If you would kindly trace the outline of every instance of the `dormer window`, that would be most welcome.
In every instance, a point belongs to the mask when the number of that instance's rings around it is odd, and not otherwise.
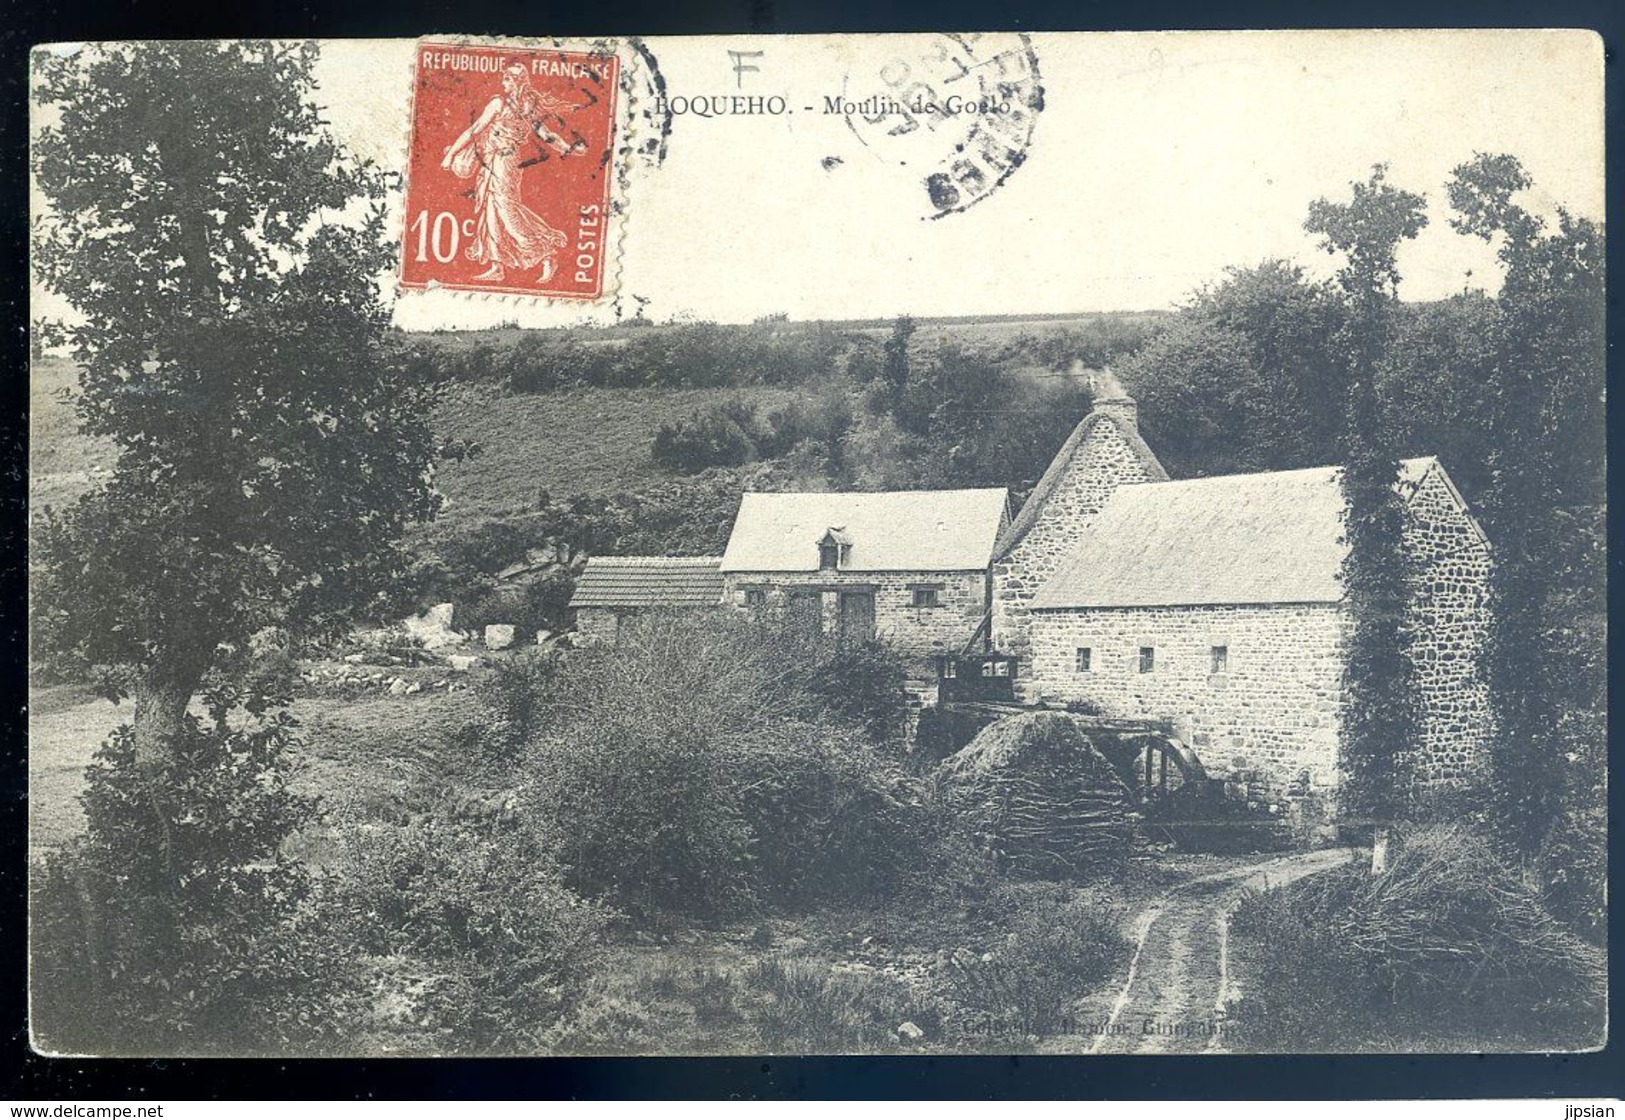
[[[849,562],[851,545],[839,528],[830,528],[818,542],[819,556],[819,569],[823,571],[833,571],[845,566]]]

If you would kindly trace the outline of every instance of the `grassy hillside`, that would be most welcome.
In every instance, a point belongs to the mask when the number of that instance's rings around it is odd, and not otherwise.
[[[511,514],[532,505],[540,489],[557,496],[603,496],[638,488],[646,482],[671,476],[651,460],[650,446],[660,424],[715,402],[739,397],[769,411],[794,397],[794,390],[755,387],[743,389],[579,389],[540,395],[512,394],[495,385],[455,385],[436,414],[435,427],[442,438],[476,440],[484,450],[474,459],[442,464],[436,479],[449,504],[443,516],[455,522]]]
[[[583,389],[543,395],[512,394],[497,384],[453,385],[435,415],[435,427],[441,438],[474,440],[484,449],[476,459],[442,464],[437,481],[449,500],[446,516],[455,520],[511,513],[531,503],[542,488],[556,495],[604,495],[632,489],[666,474],[650,460],[650,444],[660,423],[715,402],[739,396],[770,410],[795,396],[792,390],[766,388],[671,390],[643,389]],[[34,507],[66,504],[89,487],[97,474],[112,466],[112,445],[79,433],[72,405],[58,395],[75,384],[76,367],[66,359],[50,357],[35,363],[31,377],[30,493]]]
[[[604,496],[630,491],[671,476],[651,460],[651,442],[661,424],[723,400],[741,398],[765,414],[795,398],[798,388],[750,386],[742,388],[573,388],[545,393],[516,393],[499,377],[453,383],[433,419],[440,438],[477,441],[483,452],[475,458],[440,465],[438,481],[449,502],[434,537],[457,532],[460,526],[513,514],[531,506],[540,490],[556,496]],[[114,462],[111,445],[79,434],[72,406],[64,394],[74,388],[77,368],[68,358],[51,356],[35,362],[31,372],[32,436],[30,455],[30,493],[34,507],[65,504],[85,490]],[[1161,313],[1133,313],[919,320],[916,340],[932,348],[948,341],[1041,381],[1065,380],[1048,351],[1066,349],[1068,337],[1099,337],[1143,328]],[[630,341],[680,332],[686,325],[642,325],[571,331],[527,331],[512,327],[411,335],[411,341],[443,354],[449,373],[460,358],[480,349],[568,344],[588,348],[620,349]],[[775,322],[771,331],[787,338],[822,329],[879,342],[891,329],[891,319],[831,323]]]
[[[78,430],[74,408],[62,394],[76,385],[77,366],[67,358],[47,357],[33,363],[30,387],[30,499],[33,507],[65,505],[90,486],[96,473],[110,469],[115,457],[110,443],[84,436]]]

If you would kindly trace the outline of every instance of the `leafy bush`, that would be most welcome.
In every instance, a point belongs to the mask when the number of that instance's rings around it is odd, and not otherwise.
[[[531,829],[452,821],[443,813],[407,826],[354,828],[345,833],[340,863],[345,934],[368,953],[382,957],[406,955],[420,966],[422,974],[396,1032],[414,1049],[437,1053],[532,1054],[549,1049],[586,995],[612,913],[568,890],[545,842]]]
[[[517,642],[529,642],[541,631],[559,632],[569,627],[571,613],[568,606],[575,584],[575,575],[571,570],[560,568],[530,579],[516,586],[500,586],[476,580],[467,591],[456,599],[456,616],[459,628],[479,633],[489,624],[512,624]]]
[[[1007,931],[1003,943],[982,956],[963,952],[945,961],[949,993],[969,1013],[967,1027],[981,1037],[1042,1036],[1075,1028],[1070,1012],[1076,1001],[1104,981],[1127,956],[1131,945],[1120,931],[1122,908],[1104,898],[1056,883],[999,885],[990,893],[982,917]]]
[[[320,914],[315,884],[303,865],[282,855],[283,841],[310,816],[313,803],[289,790],[286,760],[294,724],[283,712],[244,728],[230,727],[222,711],[212,727],[188,717],[169,765],[154,774],[138,772],[132,732],[123,726],[102,746],[88,770],[84,799],[89,832],[81,842],[35,866],[32,906],[32,1027],[37,1045],[48,1050],[97,1054],[291,1053],[340,1047],[359,998],[346,949]]]
[[[742,465],[757,457],[757,438],[765,434],[752,406],[736,399],[693,412],[687,418],[660,426],[653,440],[652,457],[657,464],[686,473],[694,473],[712,467]]]
[[[1248,899],[1236,914],[1232,930],[1258,954],[1255,988],[1231,1011],[1238,1043],[1262,1049],[1415,1049],[1459,1039],[1474,1049],[1577,1048],[1601,1043],[1606,981],[1603,954],[1559,925],[1480,836],[1458,826],[1435,824],[1395,839],[1388,872],[1375,877],[1356,864]]]
[[[442,559],[453,571],[489,575],[494,575],[509,565],[524,558],[528,550],[537,544],[536,526],[524,521],[511,519],[488,519],[478,523],[458,536],[447,541],[441,547]]]
[[[894,741],[904,734],[904,708],[902,702],[907,674],[902,657],[882,642],[845,643],[807,638],[793,643],[807,648],[802,651],[808,657],[807,690],[810,696],[838,719],[858,725],[876,742]]]
[[[617,646],[572,654],[555,686],[557,717],[528,752],[538,818],[558,823],[562,861],[581,890],[609,895],[640,916],[666,909],[709,915],[737,912],[760,900],[866,893],[879,889],[916,846],[908,839],[918,813],[902,771],[871,739],[855,717],[813,686],[821,665],[844,655],[835,643],[776,624],[721,613],[703,616],[653,616],[628,623]]]
[[[488,761],[503,763],[514,759],[522,747],[552,722],[562,701],[559,687],[562,665],[557,651],[534,649],[522,650],[516,657],[496,660],[476,687],[483,712],[477,744]]]
[[[853,749],[850,730],[814,723],[789,722],[753,735],[738,754],[741,810],[753,837],[753,876],[761,891],[775,902],[800,906],[832,901],[869,901],[887,896],[905,874],[922,865],[925,858],[926,812],[919,784],[905,777],[896,765],[871,749]]]

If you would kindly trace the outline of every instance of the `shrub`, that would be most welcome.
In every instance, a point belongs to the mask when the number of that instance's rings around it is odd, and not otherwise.
[[[1388,872],[1373,877],[1360,865],[1340,869],[1249,899],[1236,914],[1232,929],[1260,955],[1254,990],[1233,1011],[1236,1040],[1259,1049],[1407,1049],[1440,1045],[1443,1039],[1471,1049],[1573,1048],[1597,1044],[1601,1039],[1605,975],[1602,954],[1559,925],[1480,836],[1458,826],[1435,824],[1395,838]]]
[[[493,575],[509,565],[524,558],[528,550],[538,544],[536,527],[529,522],[517,520],[489,519],[480,522],[459,536],[446,542],[441,549],[444,562],[454,572]]]
[[[587,994],[611,912],[566,888],[548,845],[530,828],[453,821],[445,811],[406,827],[353,827],[344,836],[340,864],[347,935],[366,951],[377,956],[406,955],[424,972],[403,1019],[413,1026],[404,1037],[412,1048],[438,1053],[533,1054],[550,1050]]]
[[[602,710],[547,737],[531,757],[536,792],[533,810],[537,818],[558,822],[561,861],[570,868],[571,882],[590,894],[607,896],[642,919],[663,908],[709,916],[747,909],[752,899],[750,865],[753,839],[738,796],[730,741],[689,723],[684,714],[652,712],[635,702],[626,711]]]
[[[753,874],[761,892],[776,902],[795,905],[836,902],[863,902],[885,897],[908,871],[920,867],[925,859],[926,811],[920,784],[904,776],[895,764],[869,749],[854,748],[848,731],[814,723],[788,723],[753,736],[738,754],[741,809],[753,837]]]
[[[704,616],[652,616],[628,622],[616,648],[580,651],[570,657],[556,686],[558,718],[537,739],[528,757],[538,818],[557,822],[564,864],[581,890],[607,894],[640,916],[666,909],[713,916],[747,909],[756,901],[859,895],[879,889],[916,847],[910,836],[919,816],[917,801],[896,763],[879,752],[861,724],[813,686],[820,665],[843,655],[834,644],[778,624],[721,613]]]
[[[155,774],[138,772],[132,732],[123,726],[101,747],[88,771],[84,797],[89,831],[81,842],[35,866],[31,916],[33,937],[32,1030],[42,1049],[89,1054],[289,1054],[340,1045],[359,996],[345,949],[318,914],[316,887],[303,864],[282,855],[283,841],[310,817],[313,803],[289,790],[286,760],[294,726],[284,712],[236,729],[220,714],[212,727],[189,717],[178,736],[173,763]]]
[[[1120,931],[1122,908],[1104,899],[1057,883],[1001,885],[990,892],[982,918],[1007,931],[1002,944],[983,956],[962,952],[945,963],[949,993],[969,1012],[967,1027],[980,1037],[1039,1036],[1077,1029],[1069,1013],[1076,1001],[1104,981],[1127,956],[1130,946]]]
[[[697,410],[684,419],[660,426],[653,440],[652,457],[657,464],[686,473],[695,473],[713,467],[740,466],[757,457],[757,436],[763,434],[753,408],[743,402],[735,400]]]
[[[896,652],[881,642],[845,643],[829,641],[810,641],[807,683],[808,694],[838,719],[857,724],[877,743],[900,739],[904,732],[904,691],[907,673],[903,660]]]
[[[561,568],[530,579],[521,584],[504,586],[481,580],[473,581],[456,600],[456,616],[459,628],[478,633],[491,624],[512,624],[517,642],[530,642],[539,631],[561,631],[569,626],[568,604],[575,585],[575,576],[571,571]]]
[[[480,723],[478,745],[489,762],[507,762],[516,757],[523,746],[553,722],[563,698],[560,692],[561,660],[557,651],[531,648],[520,652],[516,657],[495,660],[477,686],[484,717]]]

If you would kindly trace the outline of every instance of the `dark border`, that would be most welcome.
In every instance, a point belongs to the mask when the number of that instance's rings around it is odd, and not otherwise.
[[[872,0],[690,0],[678,15],[668,0],[622,0],[612,6],[537,0],[461,0],[452,10],[441,0],[248,0],[230,5],[211,0],[142,4],[118,0],[11,5],[0,38],[0,84],[7,96],[0,136],[7,204],[0,208],[0,266],[7,276],[0,300],[6,319],[7,408],[0,410],[0,439],[12,467],[0,477],[0,572],[8,611],[0,642],[13,702],[0,706],[6,753],[0,761],[0,960],[7,963],[0,983],[6,1038],[0,1058],[0,1098],[28,1100],[169,1099],[879,1098],[1312,1099],[1598,1096],[1625,1095],[1625,1066],[1615,1032],[1606,1051],[1584,1055],[1039,1058],[890,1058],[178,1061],[43,1059],[28,1050],[25,1022],[24,865],[26,838],[25,561],[27,358],[26,60],[30,45],[48,41],[172,37],[414,37],[432,33],[586,35],[914,31],[975,29],[1050,30],[1276,27],[1586,27],[1600,32],[1608,52],[1608,216],[1620,204],[1617,55],[1625,29],[1625,10],[1609,0],[1552,0],[1539,4],[1489,0],[1430,0],[1423,4],[1245,0],[1223,4],[1176,0],[1100,0],[1085,7],[1053,2],[990,5],[957,0],[876,3]],[[1625,574],[1615,536],[1610,536],[1610,575]],[[1619,325],[1619,296],[1609,293],[1610,337]],[[1623,865],[1619,829],[1611,839],[1611,865]],[[1618,397],[1618,363],[1610,347],[1609,386]],[[1609,926],[1617,939],[1622,923],[1617,892]],[[1622,1007],[1618,966],[1611,982],[1612,1007]],[[1618,238],[1609,253],[1611,273],[1621,276]],[[1615,782],[1612,807],[1619,822],[1622,783]],[[1610,439],[1620,435],[1610,408]],[[1609,482],[1620,481],[1617,455]]]

